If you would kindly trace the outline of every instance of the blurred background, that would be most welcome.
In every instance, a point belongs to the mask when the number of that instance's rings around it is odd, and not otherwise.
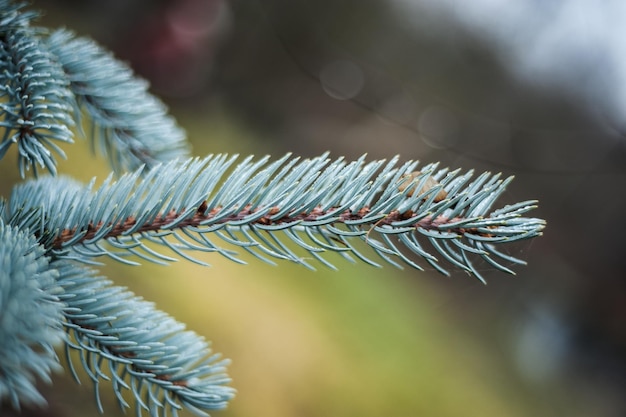
[[[399,271],[388,265],[380,269],[338,261],[339,273],[322,269],[314,273],[293,265],[266,266],[254,260],[244,267],[216,257],[201,258],[214,266],[206,269],[182,261],[169,267],[108,265],[104,272],[117,283],[129,287],[213,342],[213,348],[233,361],[229,371],[238,394],[228,409],[213,416],[447,416],[625,416],[626,404],[626,259],[621,238],[625,235],[626,186],[626,3],[615,0],[592,4],[586,1],[424,0],[229,0],[46,0],[32,3],[46,12],[40,24],[52,27],[64,26],[97,40],[148,80],[188,134],[196,155],[221,152],[281,156],[287,152],[311,157],[330,149],[332,156],[387,158],[395,155],[456,168],[495,171],[517,176],[501,204],[538,198],[541,207],[530,215],[548,220],[544,237],[510,248],[508,252],[529,262],[515,277],[485,270],[488,286],[459,272],[447,279],[433,272]],[[97,416],[90,382],[77,386],[67,373],[56,376],[52,387],[42,387],[50,404],[49,410],[25,410],[24,415]],[[86,141],[66,148],[70,159],[59,170],[83,180],[109,173],[103,158],[90,155]],[[6,158],[2,165],[4,196],[18,179],[13,161]],[[104,401],[106,415],[123,415],[109,395]]]

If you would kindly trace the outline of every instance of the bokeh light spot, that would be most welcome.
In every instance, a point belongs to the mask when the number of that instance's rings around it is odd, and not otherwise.
[[[329,63],[323,67],[320,73],[320,80],[323,90],[330,96],[339,100],[350,100],[357,96],[362,89],[365,83],[364,73],[359,66],[350,61],[344,60],[338,60]]]
[[[445,149],[453,147],[458,140],[458,135],[459,131],[457,119],[452,112],[440,106],[432,106],[424,110],[420,116],[418,122],[418,130],[423,141],[428,145],[437,149]]]

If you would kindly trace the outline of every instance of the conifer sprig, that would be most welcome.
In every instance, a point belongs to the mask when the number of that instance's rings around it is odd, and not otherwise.
[[[45,168],[55,176],[57,163],[54,153],[65,158],[65,154],[58,142],[73,143],[74,127],[82,132],[82,114],[87,116],[86,124],[91,127],[87,135],[93,146],[108,158],[117,174],[144,166],[150,167],[176,158],[183,158],[189,156],[189,146],[184,132],[167,112],[166,106],[148,91],[148,83],[134,74],[132,70],[90,39],[78,37],[68,30],[59,30],[49,33],[47,29],[30,25],[38,13],[24,10],[24,4],[0,0],[0,127],[4,128],[0,140],[0,160],[12,145],[17,145],[19,151],[18,162],[21,176],[32,167],[36,176],[38,168]]]
[[[98,148],[103,155],[107,155],[114,170],[119,173],[136,169],[143,165],[149,167],[179,157],[186,157],[189,153],[189,146],[184,132],[167,112],[166,106],[158,99],[148,92],[148,82],[137,77],[129,67],[116,59],[108,52],[89,39],[78,37],[68,30],[55,30],[46,40],[46,45],[58,60],[64,71],[69,84],[79,106],[74,116],[80,120],[80,113],[83,109],[88,115],[91,130],[88,136],[95,148],[99,142]]]
[[[137,411],[144,410],[150,414],[162,416],[173,415],[184,407],[202,415],[209,411],[223,408],[234,395],[234,390],[227,385],[230,381],[225,372],[228,361],[220,359],[220,355],[212,354],[205,340],[165,313],[155,309],[153,305],[121,287],[116,286],[90,269],[65,261],[56,261],[60,277],[58,282],[64,291],[60,298],[67,306],[65,310],[65,325],[68,333],[65,354],[73,376],[79,381],[74,362],[78,360],[95,386],[97,407],[103,412],[99,386],[102,381],[110,381],[119,406],[123,409],[131,407],[123,392],[130,392]],[[78,351],[79,360],[72,357],[71,351]]]
[[[39,245],[34,237],[16,228],[8,226],[0,219],[0,411],[3,400],[7,400],[14,408],[19,409],[22,403],[30,403],[45,404],[44,400],[35,387],[35,380],[39,379],[50,382],[50,372],[59,368],[53,346],[63,340],[62,324],[64,304],[58,298],[62,291],[56,280],[58,274],[56,270],[50,267],[44,248]]]
[[[12,224],[32,228],[42,245],[56,257],[94,257],[108,255],[124,262],[136,263],[129,255],[160,263],[172,260],[169,256],[154,250],[152,242],[167,247],[177,255],[204,264],[188,255],[188,251],[216,252],[241,263],[232,247],[247,251],[267,262],[272,258],[289,260],[311,268],[310,256],[331,267],[331,263],[321,255],[325,252],[338,252],[351,260],[350,254],[370,264],[378,266],[354,241],[360,240],[384,261],[398,266],[402,263],[423,270],[415,257],[421,258],[441,273],[448,274],[441,260],[483,279],[472,259],[481,258],[497,269],[513,274],[503,263],[522,262],[497,250],[494,246],[540,235],[545,223],[541,220],[521,216],[536,207],[534,200],[492,210],[492,206],[512,179],[484,173],[471,181],[472,171],[461,175],[429,164],[412,180],[410,188],[401,186],[418,163],[411,161],[399,166],[397,158],[387,163],[382,160],[366,163],[364,157],[350,163],[341,158],[331,161],[326,155],[301,161],[288,155],[270,164],[268,156],[255,161],[250,157],[238,163],[232,173],[225,172],[237,160],[224,154],[158,166],[144,174],[140,169],[115,180],[110,176],[101,187],[83,186],[69,180],[43,178],[18,186],[10,199],[5,219]],[[285,245],[285,240],[294,243],[306,256],[296,253],[294,246]],[[448,194],[444,200],[436,198],[443,189]],[[431,187],[431,177],[439,181]],[[220,246],[217,240],[227,243],[227,247]]]
[[[26,170],[32,167],[36,174],[38,167],[45,168],[53,174],[56,174],[56,161],[52,151],[65,158],[65,153],[55,142],[72,143],[74,121],[71,117],[73,98],[62,70],[53,57],[41,44],[39,37],[31,31],[18,29],[4,32],[0,37],[0,97],[5,98],[0,104],[0,127],[4,128],[3,136],[0,140],[0,159],[4,156],[11,145],[16,144],[19,150],[18,163],[20,172],[23,178]]]
[[[40,16],[40,12],[32,10],[23,10],[27,6],[25,2],[15,2],[7,0],[0,0],[0,36],[4,36],[7,32],[16,30],[17,29],[22,29],[30,25],[31,21]]]

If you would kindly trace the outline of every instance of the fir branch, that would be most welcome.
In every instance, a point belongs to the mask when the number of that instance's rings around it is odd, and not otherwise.
[[[129,67],[116,59],[90,39],[76,37],[72,32],[65,30],[56,30],[47,39],[47,46],[56,56],[70,81],[70,87],[79,105],[84,109],[91,119],[93,129],[90,135],[94,148],[99,141],[101,153],[108,156],[114,169],[119,173],[129,170],[134,170],[143,165],[150,167],[180,157],[188,156],[188,146],[184,132],[176,124],[173,118],[167,115],[166,105],[148,92],[148,83],[137,77]],[[76,117],[80,118],[80,110],[76,111]]]
[[[18,28],[10,31],[5,29],[0,36],[0,97],[5,98],[0,104],[0,127],[5,128],[0,143],[0,159],[4,156],[11,144],[17,144],[19,151],[19,167],[22,178],[31,165],[36,175],[38,166],[47,168],[52,174],[56,174],[56,161],[51,151],[55,152],[65,159],[65,154],[55,142],[73,142],[73,134],[70,128],[75,124],[70,114],[73,108],[73,97],[68,88],[68,83],[61,68],[42,44],[35,31],[28,28]]]
[[[281,239],[287,239],[324,264],[333,267],[321,254],[329,251],[338,252],[347,258],[351,254],[372,265],[378,265],[353,244],[360,239],[386,262],[399,266],[399,261],[421,270],[414,258],[416,254],[444,275],[449,273],[430,251],[435,250],[449,263],[482,279],[471,259],[478,257],[504,272],[514,272],[500,262],[523,262],[497,251],[495,245],[537,237],[545,225],[544,220],[520,217],[536,206],[533,200],[491,211],[491,207],[512,179],[484,173],[471,182],[472,171],[462,175],[431,165],[424,167],[420,175],[411,176],[411,186],[404,185],[418,163],[411,161],[397,167],[397,160],[365,163],[364,158],[349,163],[340,158],[330,163],[326,155],[301,161],[288,155],[269,164],[267,157],[255,162],[248,158],[239,163],[229,175],[224,173],[236,159],[219,155],[163,165],[143,175],[140,169],[115,181],[110,178],[96,190],[69,182],[61,183],[43,179],[18,186],[12,195],[6,215],[7,221],[33,229],[41,242],[54,256],[91,257],[105,255],[130,263],[126,256],[133,254],[160,263],[172,259],[153,250],[148,243],[164,245],[180,256],[194,260],[184,251],[197,250],[218,253],[241,262],[233,251],[219,246],[208,237],[214,236],[269,262],[269,257],[289,260],[313,268],[305,258],[292,251]],[[448,196],[439,200],[442,189]],[[111,245],[107,248],[101,245],[104,240]],[[43,219],[37,225],[32,219]]]
[[[61,289],[56,283],[57,272],[49,263],[44,250],[33,237],[15,228],[6,226],[0,219],[0,411],[4,400],[9,401],[14,408],[19,409],[21,403],[42,404],[46,402],[36,389],[34,382],[36,377],[50,382],[49,372],[60,368],[52,345],[58,344],[64,338],[61,326],[63,305],[56,297],[61,294]]]
[[[92,270],[66,261],[55,261],[60,277],[57,283],[65,289],[61,298],[67,305],[65,312],[65,324],[68,334],[65,352],[73,376],[79,382],[71,352],[75,349],[79,354],[79,361],[94,384],[98,408],[103,412],[99,390],[101,380],[110,380],[119,405],[122,409],[131,408],[124,395],[125,390],[131,393],[138,415],[144,410],[153,415],[165,416],[174,415],[184,407],[201,415],[206,415],[205,411],[222,409],[234,395],[234,390],[226,385],[231,381],[224,372],[229,361],[220,360],[220,355],[212,354],[205,340],[193,332],[184,330],[185,326],[124,288],[115,286]]]

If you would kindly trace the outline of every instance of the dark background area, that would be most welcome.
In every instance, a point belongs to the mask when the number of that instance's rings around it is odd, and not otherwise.
[[[466,400],[458,394],[474,380],[489,379],[497,386],[499,377],[516,392],[503,398],[511,409],[488,408],[480,415],[539,415],[623,416],[626,412],[626,266],[622,241],[624,235],[626,139],[623,134],[626,118],[614,104],[622,86],[611,85],[611,74],[619,70],[594,42],[580,43],[579,68],[560,57],[558,48],[549,56],[551,66],[568,65],[562,78],[515,72],[513,53],[454,17],[454,8],[431,8],[426,1],[408,11],[403,1],[224,1],[220,0],[122,1],[35,1],[33,6],[46,10],[41,24],[52,27],[65,26],[99,41],[151,82],[153,92],[162,98],[188,132],[196,154],[227,152],[281,155],[288,152],[311,157],[330,149],[333,156],[387,158],[400,154],[404,160],[441,161],[442,166],[502,172],[516,177],[502,203],[538,198],[541,207],[532,214],[549,222],[543,238],[511,248],[511,253],[528,261],[515,278],[489,271],[487,287],[457,272],[450,278],[410,271],[360,269],[353,286],[370,285],[369,301],[387,285],[406,296],[406,305],[426,301],[421,321],[444,324],[445,331],[461,335],[485,362],[471,364],[470,369],[441,369],[441,373],[463,374],[458,385],[443,386],[440,400],[413,413],[407,405],[405,415],[456,415],[438,403],[459,402],[459,411]],[[360,407],[345,404],[363,399],[341,383],[310,387],[311,393],[284,394],[297,405],[282,410],[270,407],[274,415],[365,415]],[[309,294],[303,305],[335,301],[342,307],[352,302],[333,294],[333,281],[347,282],[333,275],[329,280],[307,277],[268,278],[269,285]],[[352,312],[346,326],[363,326],[395,307],[382,303]],[[335,319],[329,314],[320,331],[340,343],[358,343],[331,325]],[[242,415],[266,404],[236,405],[245,399],[242,392],[231,408],[213,415]],[[442,355],[455,364],[463,364],[466,345],[449,345]],[[542,11],[540,3],[536,2],[538,22],[529,21],[527,27],[547,21],[563,2],[556,2]],[[66,410],[63,393],[50,390],[51,414]],[[226,343],[219,348],[236,362],[239,351]],[[383,404],[370,409],[388,415],[403,415]],[[301,274],[298,269],[280,267],[266,274]],[[161,291],[142,287],[140,292],[147,298],[158,297]],[[537,36],[523,46],[529,50],[541,47]],[[255,278],[252,286],[263,293],[264,278]],[[317,394],[328,403],[312,410]],[[215,276],[207,288],[221,288]],[[247,276],[255,266],[236,270]],[[313,286],[321,282],[330,286],[326,291]],[[397,358],[402,368],[414,363]],[[325,394],[328,389],[336,396],[333,403]],[[290,393],[287,378],[280,389]],[[412,323],[397,332],[412,332]],[[89,389],[81,388],[81,396],[89,396]],[[343,272],[351,265],[338,265]]]

